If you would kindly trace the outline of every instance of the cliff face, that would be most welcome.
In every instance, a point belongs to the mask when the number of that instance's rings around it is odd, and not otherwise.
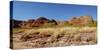
[[[82,16],[78,18],[74,17],[68,21],[59,21],[59,22],[55,20],[54,19],[50,20],[46,18],[42,17],[35,19],[30,19],[26,21],[13,20],[13,27],[17,27],[26,28],[39,27],[45,24],[49,25],[49,24],[52,25],[56,25],[60,26],[58,25],[62,26],[65,25],[63,26],[67,25],[67,27],[70,23],[70,25],[81,26],[89,24],[94,22],[93,18],[90,16]],[[51,23],[52,24],[50,24],[50,23]],[[45,25],[45,26],[46,26],[47,25]]]

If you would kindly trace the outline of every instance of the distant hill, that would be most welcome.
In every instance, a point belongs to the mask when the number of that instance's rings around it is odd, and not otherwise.
[[[68,21],[67,20],[65,21],[57,21],[53,19],[51,20],[44,17],[40,17],[36,19],[30,19],[26,21],[21,21],[12,19],[13,23],[13,27],[15,28],[16,27],[27,28],[38,27],[45,26],[43,27],[56,26],[71,26],[69,25],[74,26],[79,26],[92,25],[96,25],[96,20],[95,22],[91,16],[80,16],[79,18],[75,17],[74,17]]]

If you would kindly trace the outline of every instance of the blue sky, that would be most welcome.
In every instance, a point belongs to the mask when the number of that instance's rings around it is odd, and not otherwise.
[[[80,5],[66,4],[59,4],[51,3],[53,4],[49,3],[42,3],[38,2],[40,3],[36,2],[28,2],[22,1],[24,2],[20,1],[14,1],[13,4],[13,18],[19,20],[20,20],[35,19],[39,17],[43,17],[42,16],[50,19],[61,20],[68,20],[72,18],[73,17],[77,17],[87,15],[92,16],[95,21],[97,17],[97,7],[95,6],[84,5]]]

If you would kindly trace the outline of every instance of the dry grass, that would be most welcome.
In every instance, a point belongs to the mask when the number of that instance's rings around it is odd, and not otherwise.
[[[13,32],[13,48],[34,48],[49,47],[55,47],[64,46],[79,45],[85,45],[96,44],[97,42],[97,36],[96,35],[97,31],[96,27],[57,27],[59,28],[56,27],[54,28],[45,28],[33,29],[35,28],[31,29],[14,29]]]

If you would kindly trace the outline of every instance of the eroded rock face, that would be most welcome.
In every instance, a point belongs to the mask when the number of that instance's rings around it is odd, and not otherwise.
[[[38,27],[44,24],[45,23],[49,22],[49,20],[39,19],[38,19],[34,21],[33,26]]]
[[[82,16],[78,18],[74,17],[70,20],[69,21],[70,24],[75,25],[85,25],[91,23],[93,23],[93,20],[91,16]]]
[[[57,22],[54,20],[50,20],[46,18],[42,17],[39,18],[35,20],[33,19],[26,21],[23,22],[19,25],[23,28],[28,28],[37,27],[41,26],[46,23],[55,23],[53,24],[57,25]]]

